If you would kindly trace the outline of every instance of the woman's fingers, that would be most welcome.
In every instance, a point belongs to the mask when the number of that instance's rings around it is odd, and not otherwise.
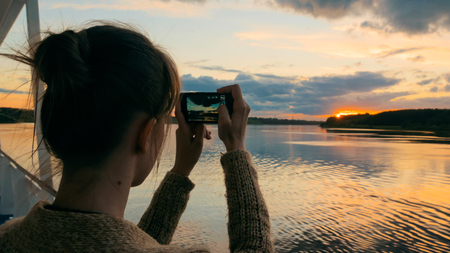
[[[199,136],[203,136],[203,138],[210,140],[211,138],[211,131],[208,130],[204,124],[200,124],[203,126],[194,125],[190,125],[185,122],[184,115],[182,114],[181,107],[180,103],[178,103],[175,108],[175,114],[179,127],[177,130],[178,133],[179,129],[185,134],[188,133],[192,136],[192,135]],[[200,128],[204,129],[203,130],[203,134],[199,135],[197,134],[199,134],[198,129]]]
[[[240,101],[244,101],[242,94],[242,92],[240,86],[237,84],[233,84],[235,85],[231,85],[227,86],[217,89],[217,92],[220,93],[231,93],[235,102],[237,101],[242,102]]]
[[[249,115],[245,112],[247,111],[247,107],[249,108],[247,104],[243,98],[242,92],[240,86],[237,84],[236,84],[228,86],[217,89],[217,92],[222,93],[231,93],[234,100],[233,105],[233,114],[231,117],[232,121],[238,125],[240,125],[243,123],[247,124],[245,123],[247,122],[242,122],[242,120],[240,114]],[[220,111],[219,113],[219,123],[220,121]],[[232,116],[235,115],[237,116]]]
[[[179,128],[180,129],[185,133],[189,131],[189,127],[184,118],[183,114],[181,110],[181,105],[179,101],[176,105],[175,110],[175,114]]]
[[[245,150],[245,136],[246,128],[248,117],[250,111],[250,107],[243,98],[242,92],[240,86],[236,84],[217,89],[217,92],[222,93],[231,93],[234,99],[233,106],[233,113],[230,119],[229,113],[227,107],[222,105],[218,107],[219,117],[218,127],[219,133],[219,137],[224,143],[226,147],[227,151],[239,149]]]
[[[205,125],[204,132],[204,136],[203,137],[208,140],[212,139],[211,138],[211,131],[208,130],[206,126]]]
[[[227,107],[224,105],[220,105],[218,108],[219,117],[218,124],[218,125],[223,126],[227,125],[231,125],[231,120]]]
[[[203,146],[203,142],[205,130],[206,128],[204,124],[200,124],[196,125],[194,130],[195,132],[195,137],[193,141],[193,144],[198,147],[202,147]]]

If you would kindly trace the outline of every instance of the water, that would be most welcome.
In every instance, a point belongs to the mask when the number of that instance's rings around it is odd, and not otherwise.
[[[450,252],[450,147],[448,139],[430,136],[414,132],[391,133],[382,131],[353,130],[349,131],[327,131],[315,126],[248,126],[246,144],[258,169],[260,185],[270,212],[273,238],[278,252]],[[224,148],[217,136],[217,127],[211,127],[213,140],[205,142],[203,155],[190,177],[196,186],[172,242],[183,245],[206,244],[216,252],[226,252],[228,243],[226,224],[227,213],[223,175],[219,160]],[[153,192],[164,175],[173,163],[174,151],[174,133],[169,139],[157,174],[152,173],[142,185],[132,189],[125,215],[128,220],[137,222],[149,203]],[[20,139],[32,133],[29,126],[0,125],[0,136],[3,149],[18,154],[28,149],[23,147],[27,142]],[[20,161],[27,163],[24,155]]]

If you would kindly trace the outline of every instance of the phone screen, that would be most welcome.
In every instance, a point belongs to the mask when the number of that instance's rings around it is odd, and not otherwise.
[[[185,118],[187,122],[212,123],[218,122],[219,116],[217,109],[222,104],[228,107],[231,116],[230,107],[232,111],[232,99],[231,94],[221,93],[182,93],[182,110]]]

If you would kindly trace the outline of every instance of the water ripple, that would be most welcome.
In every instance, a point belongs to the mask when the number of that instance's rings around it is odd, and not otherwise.
[[[272,225],[272,235],[278,252],[450,252],[450,145],[443,144],[421,143],[420,139],[441,139],[434,137],[413,135],[387,136],[385,132],[376,133],[360,131],[355,133],[329,132],[313,126],[248,126],[247,149],[253,154],[253,161],[258,169],[259,183],[269,209]],[[228,252],[227,213],[223,175],[219,160],[224,148],[217,136],[217,128],[212,128],[213,139],[205,142],[204,152],[190,178],[196,185],[172,242],[184,245],[206,244],[216,252]],[[159,173],[149,177],[142,186],[132,189],[126,211],[125,217],[133,222],[137,222],[149,203],[157,184],[172,165],[175,153],[174,136],[172,132],[160,166]],[[11,141],[13,135],[10,130],[2,132],[2,148],[8,148],[7,143],[20,143]]]

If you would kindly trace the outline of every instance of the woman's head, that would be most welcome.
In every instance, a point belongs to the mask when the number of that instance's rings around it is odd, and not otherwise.
[[[33,49],[32,58],[20,57],[14,58],[34,66],[34,78],[42,80],[47,86],[42,102],[41,117],[43,140],[50,153],[62,161],[64,168],[75,169],[82,167],[95,167],[101,165],[122,142],[127,131],[137,115],[148,115],[148,120],[155,119],[155,124],[161,126],[170,114],[179,96],[180,82],[175,64],[170,57],[143,35],[131,29],[110,25],[100,25],[77,31],[67,30],[58,34],[51,34]],[[160,145],[160,141],[154,141],[156,146]],[[152,129],[164,129],[159,126]],[[158,131],[164,136],[164,131]],[[35,80],[33,85],[38,85]]]

